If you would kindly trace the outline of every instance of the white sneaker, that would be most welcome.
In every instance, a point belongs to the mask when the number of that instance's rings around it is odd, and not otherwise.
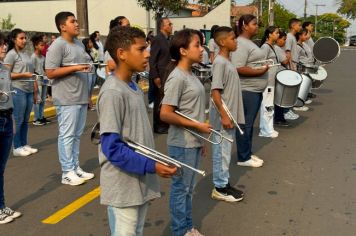
[[[305,100],[305,104],[309,105],[310,103],[311,105],[312,101],[313,100],[309,99],[306,101]]]
[[[85,183],[85,179],[78,177],[75,171],[70,171],[66,173],[63,173],[62,175],[62,179],[61,183],[64,184],[75,186],[80,185],[84,183]]]
[[[31,153],[29,154],[33,154],[38,152],[38,149],[34,148],[29,145],[25,145],[24,147],[23,145],[23,149],[24,149],[29,152]]]
[[[21,157],[29,156],[31,153],[27,150],[23,148],[25,147],[20,147],[13,150],[13,156],[23,156]]]
[[[89,180],[95,177],[96,176],[92,173],[90,173],[83,171],[79,166],[75,171],[76,175],[81,178],[85,180]]]
[[[273,138],[277,138],[279,134],[277,131],[274,131],[270,134],[268,135],[262,134],[260,131],[259,136],[262,137]]]
[[[263,164],[264,162],[265,161],[259,158],[259,157],[255,155],[251,155],[251,159],[257,162],[259,162]]]
[[[154,107],[154,103],[152,102],[148,104],[148,108],[153,109]]]
[[[204,236],[204,235],[200,233],[197,229],[193,228],[193,229],[187,231],[184,235],[185,236]]]
[[[295,113],[291,110],[288,111],[288,112],[284,114],[284,118],[287,120],[295,120],[299,118],[299,115]]]
[[[264,163],[254,160],[251,156],[251,159],[247,161],[241,162],[237,162],[237,165],[242,166],[248,167],[252,167],[257,168],[262,166],[263,164]]]
[[[6,207],[0,211],[5,214],[9,217],[13,219],[15,219],[21,216],[22,214],[22,213],[15,211],[8,207]]]
[[[308,111],[309,109],[309,107],[305,106],[301,106],[303,107],[294,107],[293,109],[296,111]]]
[[[4,213],[0,210],[0,224],[5,224],[13,221],[13,218],[9,217],[8,215]]]

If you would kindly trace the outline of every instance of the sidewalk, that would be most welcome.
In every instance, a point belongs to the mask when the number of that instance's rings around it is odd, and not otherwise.
[[[56,111],[54,106],[53,105],[52,101],[46,101],[45,106],[44,113],[44,117],[46,117],[47,118],[56,116]],[[140,87],[144,92],[145,94],[148,90],[148,80],[142,79],[138,83]],[[99,95],[100,88],[93,90],[93,94],[91,99],[94,106],[96,104],[98,93]],[[32,122],[34,118],[34,112],[31,112],[29,122]]]

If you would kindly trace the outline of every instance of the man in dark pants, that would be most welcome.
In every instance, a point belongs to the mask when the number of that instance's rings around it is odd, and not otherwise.
[[[159,112],[160,108],[160,104],[163,98],[164,92],[164,78],[167,67],[171,59],[169,49],[169,38],[172,33],[172,25],[171,21],[167,18],[161,18],[158,23],[160,31],[154,39],[153,39],[151,47],[149,63],[150,66],[149,79],[153,81],[154,87],[154,99],[153,122],[153,129],[155,133],[167,133],[169,125],[161,121]]]

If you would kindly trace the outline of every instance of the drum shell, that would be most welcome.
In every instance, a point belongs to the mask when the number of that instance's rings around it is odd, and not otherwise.
[[[309,76],[311,77],[312,81],[312,88],[315,89],[319,89],[323,83],[324,81],[327,77],[327,73],[325,69],[326,68],[320,67],[319,68],[317,73],[310,73]]]
[[[274,104],[276,105],[283,108],[290,108],[294,106],[296,104],[300,87],[301,83],[300,83],[296,85],[286,85],[280,82],[277,77],[278,73],[277,73],[275,81],[275,85]]]
[[[305,101],[307,101],[309,92],[311,88],[312,84],[312,80],[309,76],[305,75],[302,75],[303,80],[300,86],[300,89],[298,95],[298,102],[296,104],[297,108],[298,107],[304,106]]]

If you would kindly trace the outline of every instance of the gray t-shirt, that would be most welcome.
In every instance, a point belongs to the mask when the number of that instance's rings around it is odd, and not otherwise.
[[[28,72],[32,73],[34,72],[34,68],[31,61],[30,57],[26,54],[22,52],[17,52],[14,48],[7,53],[5,58],[4,61],[5,64],[9,64],[11,68],[11,72],[18,73],[23,73]],[[24,82],[17,81],[15,78],[12,82],[12,86],[25,92],[29,93],[33,92],[33,82],[28,82],[24,81]],[[22,78],[19,80],[25,80],[30,78]]]
[[[126,138],[144,145],[150,148],[154,148],[154,140],[145,105],[143,92],[138,87],[137,83],[134,85],[138,88],[137,92],[128,86],[128,84],[111,75],[107,78],[100,91],[98,98],[97,111],[98,111],[100,126],[100,134],[107,133],[118,133],[122,137]],[[158,179],[155,174],[147,174],[142,176],[129,173],[111,164],[102,152],[100,144],[99,147],[99,161],[101,168],[100,180],[101,194],[101,204],[117,207],[126,207],[140,205],[155,198],[160,197],[160,191]]]
[[[270,46],[270,45],[266,43],[262,45],[261,48],[264,52],[266,56],[266,59],[272,59],[275,64],[279,63],[278,61],[277,54],[273,46]],[[279,69],[277,68],[279,67],[270,67],[268,71],[268,86],[273,87],[275,86],[275,76]]]
[[[300,44],[298,43],[297,51],[298,59],[297,61],[303,63],[305,65],[312,65],[313,63],[313,58],[312,53],[308,45],[304,43]]]
[[[41,55],[42,56],[39,56],[34,53],[33,53],[31,57],[31,60],[34,67],[34,72],[40,75],[45,75],[44,67],[45,63],[45,57]],[[42,84],[41,80],[37,80],[38,86],[41,86]]]
[[[177,67],[170,73],[165,83],[164,90],[164,97],[161,103],[176,107],[177,110],[183,114],[200,122],[205,122],[205,89],[199,79],[192,74],[188,74]],[[194,148],[203,146],[203,141],[182,128],[174,125],[170,125],[168,130],[167,145],[186,148]]]
[[[314,39],[313,41],[312,37],[310,37],[309,40],[308,40],[305,42],[309,47],[311,50],[312,52],[315,42],[314,44]]]
[[[0,64],[0,91],[8,92],[11,91],[11,85],[10,72],[8,68],[2,64]],[[0,103],[0,110],[6,110],[12,108],[13,108],[13,103],[12,94],[11,94],[8,101],[5,103]]]
[[[248,39],[241,36],[237,38],[238,47],[236,51],[231,54],[231,60],[233,65],[237,68],[243,67],[247,66],[252,68],[257,66],[253,62],[261,61],[266,59],[266,56],[262,49],[258,47],[255,43]],[[240,80],[242,91],[259,92],[263,92],[267,85],[268,79],[268,72],[262,75],[257,77],[247,77],[240,74]]]
[[[240,124],[244,124],[245,122],[243,104],[240,82],[239,76],[236,69],[232,63],[221,55],[218,55],[215,59],[212,66],[212,78],[211,91],[216,89],[221,90],[221,96],[235,120]],[[209,116],[210,123],[214,129],[218,130],[222,129],[221,121],[221,117],[219,112],[213,104],[214,103],[210,102],[210,109]]]
[[[292,62],[290,63],[295,64],[298,60],[297,43],[296,37],[292,33],[288,33],[287,36],[285,47],[285,51],[290,51],[291,53]]]
[[[52,83],[52,93],[53,101],[54,105],[69,105],[88,104],[88,83],[89,77],[88,73],[82,72],[76,72],[71,74],[70,74],[63,77],[54,79]],[[87,63],[91,61],[90,56],[86,53],[84,49],[84,45],[78,40],[74,40],[74,43],[69,43],[64,39],[62,37],[58,37],[51,45],[48,50],[46,59],[45,68],[48,69],[55,69],[60,67],[65,64],[78,63]]]

